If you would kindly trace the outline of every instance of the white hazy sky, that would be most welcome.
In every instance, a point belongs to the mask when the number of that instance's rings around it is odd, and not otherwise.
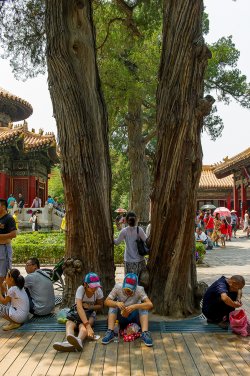
[[[213,43],[221,37],[232,35],[234,43],[240,51],[239,69],[245,74],[250,82],[250,46],[249,42],[250,30],[249,13],[250,15],[250,0],[238,0],[235,2],[231,0],[205,0],[206,11],[209,15],[210,25],[210,33],[206,38],[209,43]],[[228,106],[217,103],[219,114],[223,119],[224,123],[224,128],[222,137],[215,141],[211,141],[208,136],[204,133],[202,137],[203,151],[203,164],[210,164],[221,161],[223,157],[227,156],[231,157],[249,147],[250,147],[249,135],[250,119],[250,110],[241,108],[237,103],[233,102]],[[22,82],[15,79],[11,71],[8,61],[0,60],[0,86],[31,103],[33,110],[33,114],[28,120],[29,129],[35,128],[37,132],[40,127],[47,131],[56,131],[51,102],[47,86],[47,76],[42,76]]]

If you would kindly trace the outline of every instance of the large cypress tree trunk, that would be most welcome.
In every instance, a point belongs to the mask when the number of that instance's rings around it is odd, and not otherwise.
[[[136,212],[139,221],[148,221],[149,213],[149,202],[150,182],[149,171],[146,159],[144,138],[142,134],[142,115],[141,104],[142,103],[130,100],[128,107],[128,114],[126,118],[126,123],[128,131],[128,155],[130,166],[131,177],[130,198],[130,208]]]
[[[193,313],[199,307],[196,298],[196,291],[197,283],[193,249],[194,245],[194,224],[196,193],[200,176],[202,164],[202,152],[200,136],[203,123],[203,116],[209,113],[213,101],[211,97],[203,98],[203,82],[205,69],[210,53],[202,38],[202,22],[203,2],[199,0],[165,0],[163,6],[164,12],[163,43],[157,95],[157,116],[158,138],[154,183],[152,198],[152,215],[151,244],[152,250],[149,263],[149,293],[153,301],[155,309],[158,313],[180,317]]]
[[[64,299],[64,304],[69,304],[74,297],[75,289],[80,283],[84,274],[90,271],[100,274],[104,288],[104,295],[114,286],[114,262],[112,240],[113,236],[110,206],[111,178],[108,145],[108,130],[107,115],[100,84],[96,62],[95,47],[95,37],[92,17],[91,0],[46,0],[46,23],[47,45],[48,80],[58,131],[62,169],[62,174],[65,190],[67,221],[66,257],[75,257],[83,262],[82,272],[76,267],[68,278]]]

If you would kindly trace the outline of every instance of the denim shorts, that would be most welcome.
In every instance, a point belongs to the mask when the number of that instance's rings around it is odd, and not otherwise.
[[[117,314],[117,320],[119,321],[120,327],[121,329],[125,329],[130,323],[135,323],[139,325],[140,327],[140,316],[144,315],[148,315],[148,311],[146,310],[136,310],[134,311],[126,318],[121,315],[121,311],[117,308],[109,308],[109,313]]]
[[[9,271],[12,267],[12,249],[11,244],[3,244],[5,245],[0,244],[0,277],[4,277],[7,275],[8,269]]]

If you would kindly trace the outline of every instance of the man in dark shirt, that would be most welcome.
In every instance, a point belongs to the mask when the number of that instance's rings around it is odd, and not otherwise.
[[[242,306],[241,300],[242,294],[242,290],[245,284],[245,281],[243,277],[239,275],[235,275],[230,278],[223,276],[213,283],[207,290],[204,296],[203,301],[202,312],[206,317],[208,322],[218,323],[221,327],[226,328],[228,324],[229,318],[229,313],[237,308]]]
[[[8,214],[7,209],[7,201],[0,198],[0,289],[8,270],[12,268],[12,253],[11,240],[16,237],[16,226],[15,221],[12,216]]]
[[[23,208],[25,204],[25,200],[21,192],[20,194],[19,192],[18,197],[18,208],[22,209]]]

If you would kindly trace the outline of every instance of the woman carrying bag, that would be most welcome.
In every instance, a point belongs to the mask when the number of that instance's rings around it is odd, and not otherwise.
[[[135,213],[131,211],[127,213],[126,217],[126,221],[128,226],[121,230],[117,239],[113,240],[115,245],[119,245],[124,240],[126,245],[124,255],[124,261],[125,275],[129,273],[133,273],[139,276],[142,271],[146,269],[146,264],[144,256],[141,256],[138,251],[137,243],[138,237],[144,242],[146,241],[147,237],[145,233],[142,228],[136,225],[137,219]]]

